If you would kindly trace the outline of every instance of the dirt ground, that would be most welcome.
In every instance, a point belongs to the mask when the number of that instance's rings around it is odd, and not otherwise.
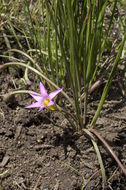
[[[33,100],[29,95],[15,95],[17,96],[10,101],[12,102],[7,103],[3,100],[3,96],[0,96],[0,174],[8,169],[8,173],[0,177],[0,190],[77,190],[81,190],[83,183],[87,184],[85,190],[99,190],[103,189],[100,168],[96,154],[92,146],[90,139],[83,135],[73,132],[69,123],[61,113],[44,110],[40,112],[36,109],[25,109],[25,106],[30,104]],[[120,90],[118,85],[113,84],[96,125],[95,128],[107,141],[111,146],[125,167],[126,167],[126,98],[122,97]],[[117,164],[111,156],[102,145],[99,141],[99,145],[106,169],[107,181],[106,190],[126,190],[126,178],[122,172],[118,167]],[[3,95],[10,91],[14,90],[14,78],[6,71],[0,72],[0,95]],[[97,95],[97,99],[91,99],[88,108],[88,114],[89,120],[93,117],[99,101],[99,97]]]

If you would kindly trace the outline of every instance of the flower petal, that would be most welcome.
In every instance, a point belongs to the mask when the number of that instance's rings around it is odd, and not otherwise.
[[[60,92],[63,90],[61,89],[56,90],[54,91],[49,94],[49,98],[52,99]]]
[[[41,102],[36,102],[34,103],[29,105],[24,108],[30,108],[41,107]]]
[[[48,94],[43,84],[40,82],[40,88],[41,96],[45,97],[49,95]]]
[[[41,106],[39,110],[40,111],[46,107],[47,106]]]
[[[30,95],[37,101],[39,101],[44,98],[41,97],[41,95],[30,93]]]

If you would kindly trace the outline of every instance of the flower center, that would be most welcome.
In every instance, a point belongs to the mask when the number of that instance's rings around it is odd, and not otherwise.
[[[49,98],[45,98],[43,102],[43,106],[44,106],[48,105],[50,101]]]

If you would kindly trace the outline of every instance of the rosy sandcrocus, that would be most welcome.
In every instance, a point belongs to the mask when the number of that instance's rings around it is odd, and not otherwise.
[[[40,81],[40,90],[41,94],[39,95],[40,94],[30,93],[30,94],[37,102],[31,104],[25,107],[28,108],[32,108],[39,107],[39,110],[41,110],[45,108],[47,108],[51,110],[55,110],[56,107],[53,100],[52,102],[52,100],[58,93],[62,91],[62,89],[59,89],[54,91],[49,94],[48,95],[47,91],[42,83]]]

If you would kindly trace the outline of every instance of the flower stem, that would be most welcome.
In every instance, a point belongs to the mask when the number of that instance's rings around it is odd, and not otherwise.
[[[95,135],[105,146],[113,157],[123,172],[126,177],[126,170],[118,158],[115,154],[111,147],[109,145],[104,139],[97,131],[93,129],[89,129],[89,131]]]

